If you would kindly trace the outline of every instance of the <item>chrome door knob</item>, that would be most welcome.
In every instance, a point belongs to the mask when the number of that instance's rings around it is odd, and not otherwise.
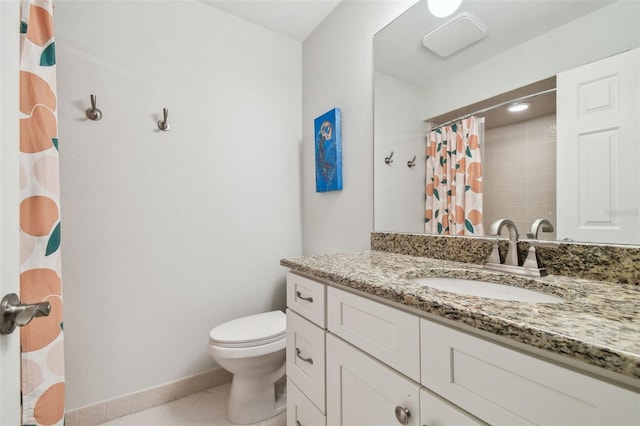
[[[17,326],[26,326],[34,317],[48,316],[51,310],[51,306],[49,302],[43,302],[32,304],[21,304],[18,294],[13,293],[5,295],[0,304],[0,334],[9,334],[13,332]]]
[[[410,411],[406,408],[400,406],[396,406],[395,409],[395,414],[396,418],[400,424],[404,425],[408,425],[409,423]]]

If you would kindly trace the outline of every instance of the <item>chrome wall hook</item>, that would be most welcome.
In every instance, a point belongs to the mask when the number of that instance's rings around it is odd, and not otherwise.
[[[158,121],[157,125],[160,130],[164,131],[168,131],[170,128],[167,120],[168,118],[168,110],[167,108],[163,108],[163,120]]]
[[[414,155],[412,160],[411,160],[407,162],[407,166],[410,168],[414,168],[415,166],[416,155]]]
[[[101,110],[97,109],[96,106],[97,99],[95,95],[91,94],[90,97],[91,103],[91,107],[86,110],[86,117],[94,121],[98,121],[102,119],[102,114]]]
[[[394,154],[394,151],[391,151],[390,155],[386,157],[385,156],[384,162],[385,160],[385,164],[389,165],[394,162],[393,161],[392,158]]]

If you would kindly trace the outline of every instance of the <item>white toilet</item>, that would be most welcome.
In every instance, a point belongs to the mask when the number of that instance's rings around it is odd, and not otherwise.
[[[279,310],[238,318],[222,324],[212,329],[209,338],[209,352],[219,365],[233,374],[227,409],[227,417],[232,423],[239,424],[255,423],[277,415],[286,409],[286,394],[277,395],[276,384],[280,385],[285,375],[286,325],[286,315]]]

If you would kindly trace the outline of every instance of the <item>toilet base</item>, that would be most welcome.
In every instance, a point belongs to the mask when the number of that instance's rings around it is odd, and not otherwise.
[[[228,420],[235,424],[244,425],[263,421],[279,414],[286,410],[286,392],[276,396],[276,390],[277,384],[274,384],[272,377],[265,377],[264,380],[256,380],[255,376],[244,377],[236,374],[232,380],[227,409],[227,416]]]

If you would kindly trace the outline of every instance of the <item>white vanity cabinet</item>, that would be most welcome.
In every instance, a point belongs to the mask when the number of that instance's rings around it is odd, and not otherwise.
[[[640,425],[640,394],[542,360],[479,337],[426,319],[398,308],[290,273],[288,278],[287,323],[288,426],[324,425],[328,426],[385,425],[405,424],[418,426],[475,425]],[[306,316],[305,310],[316,313]],[[314,305],[318,299],[323,306]]]

